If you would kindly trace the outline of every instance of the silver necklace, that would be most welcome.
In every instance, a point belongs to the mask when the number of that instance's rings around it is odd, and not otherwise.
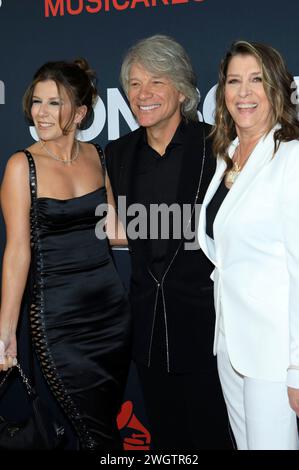
[[[66,160],[59,157],[50,151],[46,146],[45,142],[40,141],[43,149],[47,152],[48,155],[57,161],[58,161],[65,164],[74,162],[78,157],[79,155],[79,144],[78,140],[75,141],[76,145],[76,149],[74,154],[70,159],[66,159]]]

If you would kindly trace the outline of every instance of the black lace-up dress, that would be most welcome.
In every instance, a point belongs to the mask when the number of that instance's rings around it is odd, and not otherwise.
[[[128,370],[130,355],[130,316],[126,294],[117,273],[110,254],[107,239],[99,240],[95,234],[95,227],[100,218],[95,216],[95,210],[98,205],[106,202],[106,191],[103,187],[80,197],[64,200],[37,196],[38,177],[32,155],[25,149],[30,169],[32,258],[31,271],[31,297],[30,320],[34,348],[40,364],[40,368],[48,386],[74,431],[81,449],[114,450],[121,445],[116,423],[116,416],[120,407]],[[100,157],[102,156],[101,149],[97,147]],[[104,163],[101,157],[104,172]]]

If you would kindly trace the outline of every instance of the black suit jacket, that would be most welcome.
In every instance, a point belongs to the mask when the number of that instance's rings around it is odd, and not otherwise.
[[[167,368],[169,372],[185,372],[201,368],[208,369],[213,361],[212,346],[214,327],[214,316],[211,274],[213,267],[200,249],[194,250],[185,250],[183,234],[181,240],[169,240],[165,266],[167,273],[163,281],[163,292],[165,300],[165,312],[167,324],[167,339],[168,361]],[[132,263],[132,272],[130,294],[134,323],[133,354],[135,361],[150,365],[151,345],[157,289],[157,285],[150,273],[150,261],[147,255],[147,240],[132,240],[128,237]],[[211,141],[207,138],[211,127],[202,123],[191,122],[186,125],[183,135],[184,152],[176,203],[194,205],[198,192],[197,204],[201,204],[206,190],[215,170],[215,161],[211,151]],[[126,196],[127,207],[136,202],[132,191],[139,145],[144,132],[140,128],[108,144],[106,148],[106,164],[115,198]],[[192,229],[195,230],[196,219],[192,216]],[[130,223],[130,217],[125,222]]]

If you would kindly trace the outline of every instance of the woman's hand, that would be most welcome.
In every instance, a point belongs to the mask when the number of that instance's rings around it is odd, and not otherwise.
[[[291,407],[295,412],[298,417],[299,417],[299,389],[295,388],[288,387],[288,392],[289,402]]]
[[[0,371],[6,371],[17,364],[17,343],[15,334],[14,334],[7,337],[6,338],[2,336],[0,340]]]

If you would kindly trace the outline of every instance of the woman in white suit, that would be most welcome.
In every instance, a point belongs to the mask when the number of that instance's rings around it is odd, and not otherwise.
[[[234,43],[221,64],[216,99],[215,127],[213,131],[215,153],[218,157],[217,169],[204,199],[200,218],[199,241],[202,249],[215,265],[214,282],[216,317],[214,352],[217,356],[219,375],[231,425],[239,449],[298,449],[298,435],[296,417],[299,413],[299,131],[296,109],[296,103],[292,103],[293,81],[279,53],[271,47],[261,44],[239,41]]]

